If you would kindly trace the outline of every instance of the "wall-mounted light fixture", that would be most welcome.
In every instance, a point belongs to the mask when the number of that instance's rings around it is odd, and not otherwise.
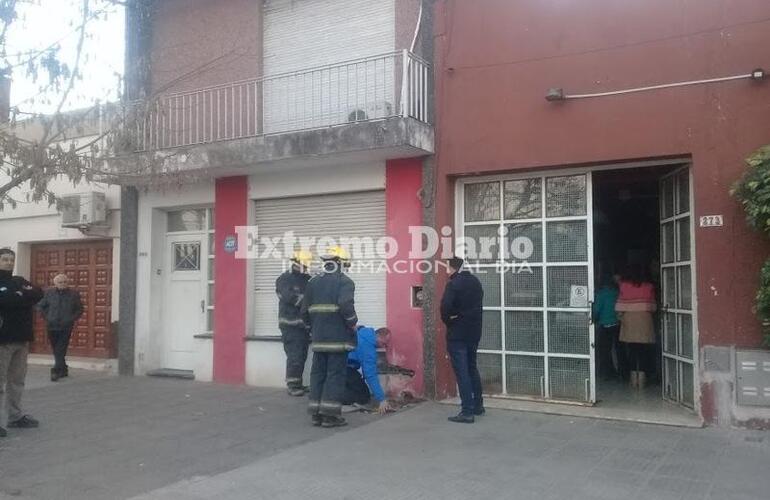
[[[761,81],[767,78],[767,72],[761,68],[756,68],[751,73],[732,76],[709,79],[697,80],[650,86],[597,93],[585,94],[565,94],[562,88],[553,88],[549,89],[545,97],[548,102],[569,100],[570,99],[580,99],[602,97],[648,91],[669,88],[722,82],[744,79],[750,79],[754,81]]]

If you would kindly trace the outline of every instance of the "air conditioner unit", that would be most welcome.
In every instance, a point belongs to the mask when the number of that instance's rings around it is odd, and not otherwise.
[[[392,104],[386,101],[375,101],[377,102],[366,103],[359,107],[350,108],[348,115],[348,121],[351,122],[385,118],[393,116],[393,108]]]
[[[61,198],[61,226],[67,228],[82,228],[94,226],[102,226],[107,225],[107,207],[105,194],[101,192],[89,192],[63,196]]]

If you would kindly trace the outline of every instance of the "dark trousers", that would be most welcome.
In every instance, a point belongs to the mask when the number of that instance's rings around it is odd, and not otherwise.
[[[48,330],[48,337],[53,353],[55,362],[53,371],[58,372],[60,374],[66,374],[68,369],[66,362],[66,356],[70,340],[72,328],[64,330]]]
[[[363,405],[369,403],[371,399],[371,394],[369,389],[359,370],[353,368],[348,366],[346,370],[346,380],[345,391],[342,403],[345,405],[350,405],[354,403]]]
[[[313,415],[339,416],[341,413],[346,381],[347,352],[314,352],[310,380],[309,413]]]
[[[447,347],[453,369],[455,374],[460,395],[462,408],[461,413],[469,415],[473,415],[475,411],[483,407],[482,387],[481,380],[477,365],[477,356],[478,342],[453,340],[449,340]]]
[[[654,372],[654,360],[655,344],[633,343],[622,343],[625,349],[625,360],[624,362],[625,368],[623,372],[625,376],[631,371],[644,371],[648,376],[652,376]]]
[[[599,326],[597,330],[597,367],[600,378],[611,378],[616,376],[617,372],[613,363],[612,354],[614,349],[618,360],[618,368],[620,368],[621,356],[618,351],[618,341],[620,324],[611,326]]]
[[[304,327],[286,326],[281,326],[282,341],[286,357],[286,382],[288,389],[301,388],[304,369],[308,352],[308,347],[310,342],[308,330]]]

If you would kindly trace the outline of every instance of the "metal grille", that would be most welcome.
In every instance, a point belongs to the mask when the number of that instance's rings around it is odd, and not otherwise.
[[[507,267],[501,284],[495,273],[498,268],[482,268],[490,274],[479,275],[485,292],[484,331],[480,346],[484,351],[479,362],[487,393],[522,394],[553,399],[593,401],[591,333],[588,312],[592,270],[589,238],[591,225],[589,174],[552,177],[541,176],[525,179],[515,179],[464,184],[458,199],[463,202],[461,225],[469,248],[481,250],[480,238],[503,236],[506,245],[480,263],[519,264],[512,269]],[[497,292],[502,283],[502,294]]]
[[[678,193],[677,214],[681,214],[689,211],[689,172],[686,169],[677,175]]]
[[[680,315],[680,330],[681,344],[680,355],[687,358],[692,359],[693,355],[693,342],[692,321],[692,317],[686,314]]]
[[[682,397],[681,402],[688,407],[694,407],[694,389],[693,366],[686,363],[680,363],[681,371],[681,383]]]
[[[692,238],[691,229],[689,170],[684,168],[663,178],[660,183],[661,213],[660,229],[661,233],[662,291],[663,304],[667,309],[662,316],[662,324],[664,332],[663,361],[663,397],[690,408],[694,406],[695,371],[694,366],[695,323],[691,312],[693,305],[693,291],[691,260],[693,259],[691,247]]]
[[[465,227],[465,254],[467,259],[471,261],[476,261],[484,263],[493,262],[499,259],[499,225],[474,225]]]
[[[481,378],[483,388],[485,393],[494,394],[503,394],[502,379],[502,354],[497,354],[479,353],[477,356],[477,363]]]
[[[509,351],[543,352],[544,348],[543,321],[543,313],[538,311],[507,311],[505,314],[505,348]]]
[[[541,195],[542,187],[540,178],[509,181],[504,182],[504,217],[507,219],[528,219],[541,217],[542,211]]]
[[[546,217],[579,216],[586,215],[586,175],[576,175],[578,176],[556,177],[548,178],[546,182]]]
[[[499,182],[489,182],[487,183],[470,184],[465,186],[465,198],[464,202],[466,222],[487,221],[498,220],[500,217],[500,186]]]
[[[679,241],[679,253],[678,260],[682,261],[686,261],[690,260],[690,219],[688,217],[679,220],[677,222]]]
[[[676,314],[668,312],[664,312],[664,347],[666,353],[677,354],[677,339],[676,318]]]
[[[675,401],[679,401],[677,364],[676,360],[671,358],[664,358],[664,393],[666,397]]]
[[[662,273],[663,275],[663,304],[671,307],[675,307],[677,302],[676,299],[676,277],[674,268],[664,268]]]
[[[679,308],[689,310],[692,306],[692,294],[691,271],[689,266],[682,266],[677,269],[679,277]]]
[[[483,313],[483,324],[482,335],[479,344],[479,349],[498,350],[502,350],[502,333],[500,313],[499,311],[493,311],[485,310]]]
[[[521,394],[537,396],[543,396],[544,364],[543,358],[538,356],[526,356],[508,355],[506,358],[506,376],[507,392],[515,394]]]
[[[589,346],[590,345],[588,315],[585,313],[557,312],[548,312],[548,344],[550,353],[579,354],[587,355],[590,353]]]
[[[538,267],[532,267],[531,271],[524,269],[513,271],[507,271],[505,274],[505,305],[513,307],[541,307],[543,304],[543,284],[542,268]]]
[[[474,274],[480,281],[484,292],[483,305],[486,307],[500,307],[500,274],[496,268],[479,268]]]
[[[562,308],[573,307],[570,303],[571,290],[573,286],[588,286],[588,271],[586,267],[580,266],[574,266],[572,267],[549,267],[547,271],[547,278],[548,298],[547,302],[549,307],[558,307]]]
[[[662,263],[672,263],[675,259],[675,245],[674,232],[675,230],[673,221],[663,224],[662,233]]]
[[[552,356],[549,360],[549,369],[550,391],[552,397],[570,400],[586,401],[590,398],[589,389],[589,359],[561,358],[553,358]]]
[[[673,177],[668,177],[662,181],[661,213],[661,217],[665,219],[674,216],[674,181]]]
[[[539,223],[523,223],[519,224],[508,224],[506,227],[508,231],[506,239],[509,246],[509,258],[516,262],[525,261],[531,263],[537,263],[542,262],[542,225]],[[527,238],[531,243],[531,254],[527,255],[524,251],[530,249],[519,248],[517,238]],[[514,245],[514,249],[510,251],[511,245]]]
[[[587,260],[587,225],[586,221],[572,221],[568,222],[548,222],[546,227],[547,249],[547,258],[548,262],[583,262]]]

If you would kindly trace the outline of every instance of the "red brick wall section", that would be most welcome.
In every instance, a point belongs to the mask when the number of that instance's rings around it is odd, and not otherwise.
[[[174,92],[191,90],[209,86],[255,78],[261,75],[262,61],[262,32],[261,1],[249,0],[164,0],[159,2],[153,25],[151,68],[153,92]]]

